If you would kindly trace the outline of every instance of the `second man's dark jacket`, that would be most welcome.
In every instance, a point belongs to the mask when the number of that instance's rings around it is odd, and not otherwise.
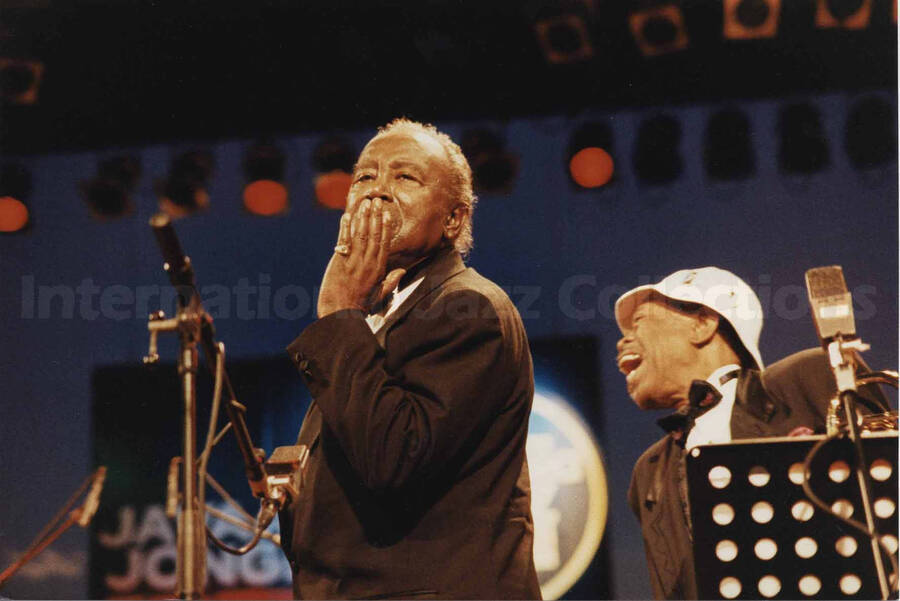
[[[684,449],[672,434],[668,434],[643,453],[635,465],[628,494],[629,503],[641,525],[654,599],[694,599],[698,598],[691,537],[686,516],[688,511],[686,499]],[[836,389],[833,375],[823,350],[811,349],[796,353],[770,366],[762,372],[746,368],[740,373],[731,420],[732,439],[741,439],[788,435],[794,428],[805,426],[815,431],[824,431],[827,406]],[[879,392],[865,390],[866,397],[879,398]]]

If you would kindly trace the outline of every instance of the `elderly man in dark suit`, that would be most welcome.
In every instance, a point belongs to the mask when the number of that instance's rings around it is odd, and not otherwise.
[[[619,297],[614,310],[623,336],[618,343],[618,366],[626,377],[629,394],[640,409],[675,409],[657,422],[667,433],[639,458],[634,468],[627,498],[641,525],[654,598],[697,599],[685,478],[684,452],[696,445],[728,442],[735,439],[812,433],[823,428],[829,400],[835,393],[834,379],[823,351],[816,349],[796,353],[764,369],[758,346],[763,311],[754,292],[734,274],[714,267],[678,271],[657,284],[638,287]]]
[[[532,551],[533,530],[525,443],[533,390],[532,366],[526,334],[517,311],[501,289],[463,264],[462,255],[471,247],[472,173],[458,146],[433,127],[399,119],[385,127],[366,145],[357,163],[334,254],[323,277],[318,304],[318,318],[288,348],[314,398],[297,440],[311,449],[300,495],[281,516],[284,548],[292,567],[295,596],[302,598],[540,598]]]

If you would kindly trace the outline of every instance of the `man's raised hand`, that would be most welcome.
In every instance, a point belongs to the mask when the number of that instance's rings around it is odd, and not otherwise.
[[[391,239],[391,219],[389,211],[383,209],[381,199],[366,199],[356,205],[355,212],[342,215],[335,252],[326,269],[320,289],[317,312],[319,318],[342,309],[358,309],[366,312],[395,288],[406,271],[401,268],[385,274]]]

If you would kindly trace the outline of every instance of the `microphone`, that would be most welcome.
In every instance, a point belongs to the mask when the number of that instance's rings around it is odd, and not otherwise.
[[[185,256],[171,222],[171,218],[166,213],[157,213],[151,217],[149,222],[152,228],[163,256],[165,262],[169,265],[169,269],[178,272],[182,269],[185,263]]]
[[[81,509],[77,522],[80,527],[87,527],[93,517],[99,508],[99,501],[106,475],[106,466],[100,466],[97,470],[91,488]]]
[[[196,294],[193,268],[190,259],[184,253],[169,216],[164,213],[157,213],[150,218],[149,223],[153,231],[165,263],[164,267],[169,276],[171,284],[178,290],[178,302],[184,305],[188,305]]]
[[[836,338],[849,339],[856,338],[856,332],[851,295],[847,288],[841,266],[829,266],[811,269],[806,272],[805,276],[813,320],[819,337],[825,345],[829,341]]]
[[[813,321],[835,377],[838,392],[856,391],[855,371],[856,363],[854,351],[866,351],[870,347],[861,341],[856,335],[851,295],[847,288],[840,265],[809,269],[805,276]]]

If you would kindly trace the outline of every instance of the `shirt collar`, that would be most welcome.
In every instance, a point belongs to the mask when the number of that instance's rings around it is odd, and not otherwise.
[[[388,312],[392,309],[394,310],[401,305],[406,298],[412,293],[425,278],[424,274],[413,281],[407,283],[401,288],[398,286],[392,293],[393,297],[389,305]]]

